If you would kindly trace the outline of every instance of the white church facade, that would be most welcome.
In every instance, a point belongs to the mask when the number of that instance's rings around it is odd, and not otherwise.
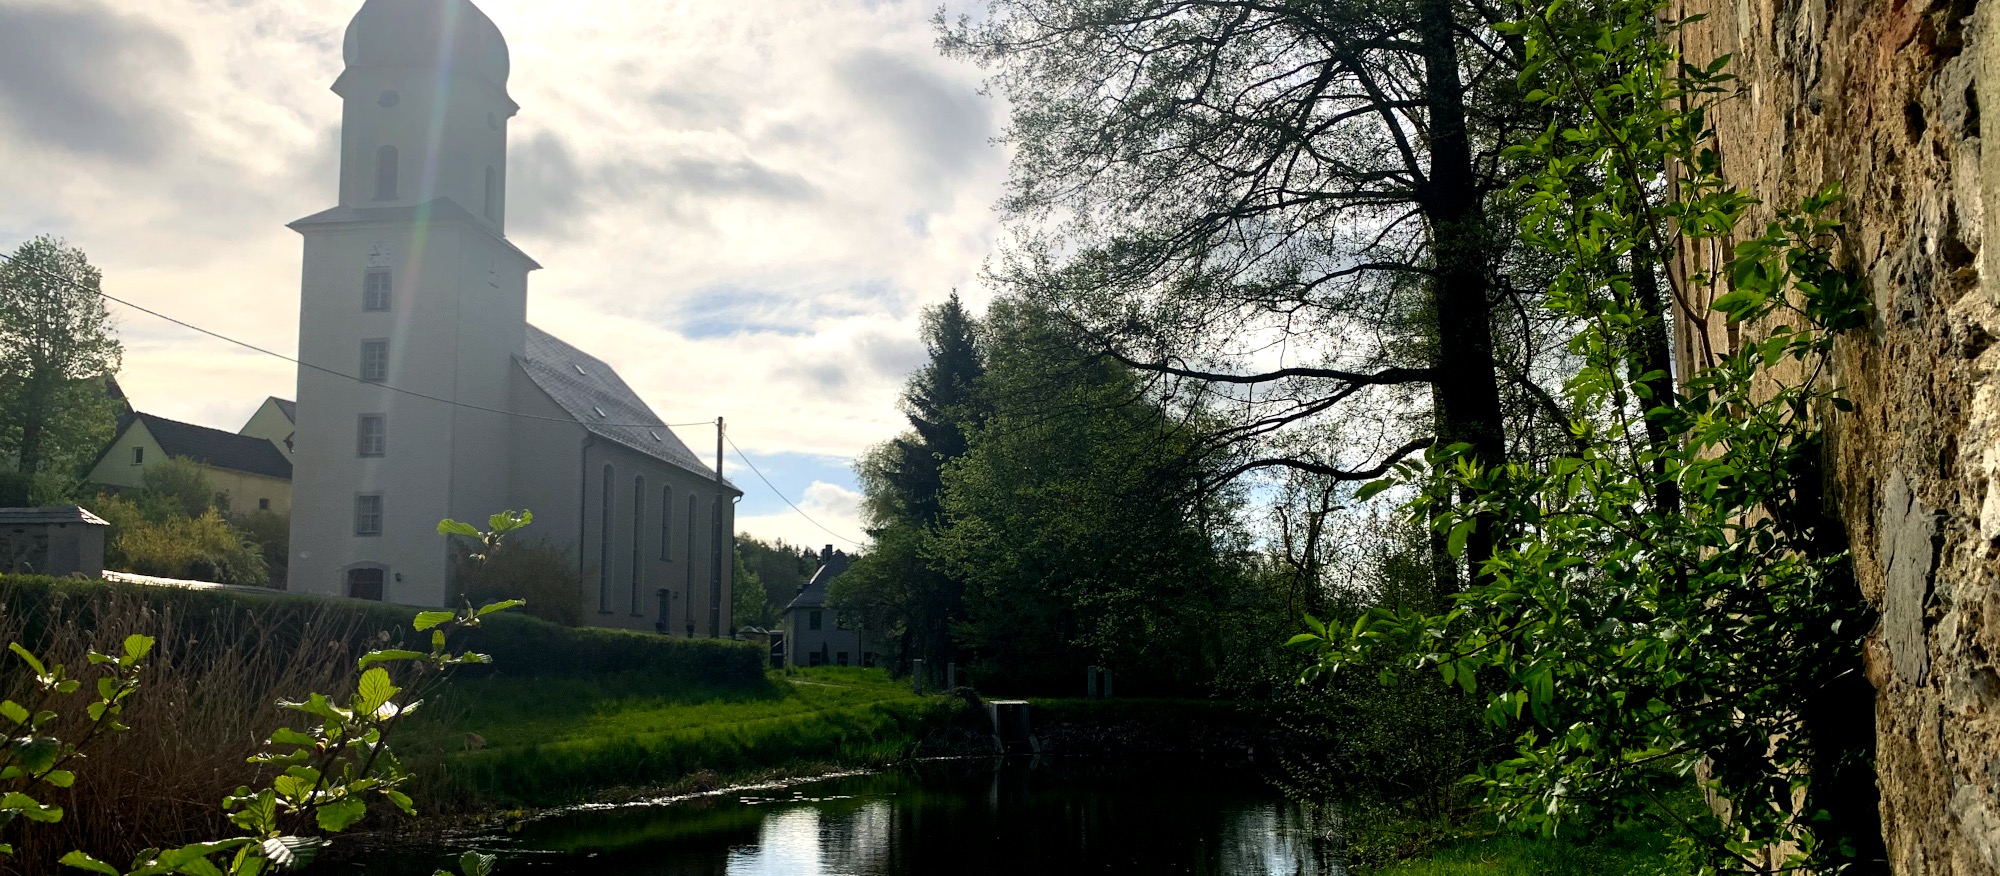
[[[523,535],[568,547],[584,576],[583,617],[595,625],[705,637],[729,635],[735,487],[722,480],[605,363],[526,322],[527,275],[541,266],[505,237],[507,125],[519,108],[508,96],[509,53],[497,27],[468,0],[367,0],[345,33],[344,70],[332,87],[343,101],[338,205],[290,224],[303,238],[299,361],[292,488],[291,589],[433,607],[451,601],[451,550],[434,527],[445,517],[479,523],[500,509],[531,509],[535,520]]]

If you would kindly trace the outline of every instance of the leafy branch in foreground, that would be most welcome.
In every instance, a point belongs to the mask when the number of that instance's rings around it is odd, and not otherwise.
[[[1701,872],[1833,871],[1864,857],[1865,830],[1843,830],[1820,784],[1846,768],[1807,717],[1807,705],[1853,675],[1868,623],[1839,530],[1821,509],[1822,417],[1848,407],[1827,380],[1834,337],[1865,319],[1865,297],[1834,264],[1838,188],[1809,197],[1756,232],[1742,229],[1754,200],[1723,179],[1707,114],[1726,98],[1726,57],[1701,68],[1682,63],[1672,35],[1687,21],[1663,23],[1656,0],[1603,0],[1528,8],[1500,31],[1523,41],[1529,57],[1521,84],[1559,120],[1512,155],[1542,168],[1514,186],[1529,207],[1523,239],[1562,265],[1543,303],[1578,327],[1570,348],[1580,366],[1567,385],[1576,449],[1542,467],[1477,465],[1461,447],[1441,448],[1363,490],[1369,495],[1399,484],[1415,490],[1411,518],[1434,523],[1456,554],[1474,527],[1495,520],[1500,532],[1483,576],[1443,614],[1373,610],[1345,630],[1319,624],[1291,641],[1318,656],[1308,675],[1396,655],[1403,670],[1437,671],[1468,691],[1485,690],[1490,721],[1519,729],[1515,754],[1472,777],[1500,817],[1553,832],[1566,822],[1616,820],[1662,810],[1657,789],[1691,775],[1727,805],[1727,818],[1675,819],[1691,863]],[[1654,363],[1670,319],[1690,320],[1702,349],[1680,351],[1687,377],[1679,389]],[[1664,259],[1678,248],[1720,269],[1677,276]],[[1730,349],[1708,349],[1712,312],[1730,329]]]
[[[270,783],[262,788],[239,787],[222,802],[242,836],[141,852],[125,870],[80,851],[71,851],[60,860],[67,867],[108,876],[151,876],[169,874],[248,876],[306,866],[334,835],[352,828],[366,816],[371,800],[414,816],[414,801],[400,789],[410,778],[387,744],[395,729],[461,666],[492,662],[486,655],[449,649],[451,633],[480,625],[485,616],[524,604],[516,599],[474,607],[417,613],[412,629],[429,633],[429,650],[377,649],[358,659],[360,674],[352,693],[340,699],[316,692],[299,701],[279,704],[306,719],[301,727],[278,727],[250,762],[277,769]],[[100,670],[95,682],[96,700],[86,704],[87,730],[72,744],[54,737],[47,729],[59,720],[58,702],[82,689],[82,681],[67,677],[62,666],[45,666],[19,643],[9,647],[35,673],[37,697],[28,705],[0,700],[0,718],[11,726],[0,760],[0,829],[18,820],[56,822],[63,810],[41,803],[28,793],[39,785],[70,788],[77,776],[62,768],[103,735],[129,729],[117,720],[127,699],[139,691],[142,665],[155,640],[135,633],[124,640],[124,653],[117,657],[91,652],[88,660]],[[476,537],[488,553],[531,518],[526,511],[493,515],[488,533],[447,519],[439,532]],[[495,857],[468,852],[458,863],[464,876],[489,876]],[[0,843],[0,854],[12,853],[11,846]]]

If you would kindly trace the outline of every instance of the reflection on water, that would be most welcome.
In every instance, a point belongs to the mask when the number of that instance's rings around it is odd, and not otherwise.
[[[1304,810],[1247,777],[1193,773],[1185,766],[1015,761],[934,762],[911,770],[830,780],[775,791],[745,792],[671,804],[578,811],[530,822],[513,833],[479,838],[470,844],[503,854],[502,874],[580,872],[618,876],[877,876],[950,873],[1022,876],[1055,872],[1331,876],[1344,872],[1314,835]]]

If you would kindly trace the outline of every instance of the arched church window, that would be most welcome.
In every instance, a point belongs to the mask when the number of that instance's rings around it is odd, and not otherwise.
[[[398,177],[398,153],[395,146],[385,145],[378,148],[377,156],[375,200],[393,200],[397,199]]]
[[[485,169],[484,208],[484,215],[489,219],[497,220],[498,210],[498,200],[497,175],[494,167],[489,165]]]
[[[615,474],[612,465],[606,464],[602,470],[600,530],[600,589],[599,612],[610,613],[609,588],[612,560],[613,495],[615,490]]]
[[[660,560],[671,560],[672,489],[669,485],[662,488],[661,499],[660,540],[661,545]]]
[[[696,528],[698,509],[697,497],[690,495],[687,500],[686,521],[686,550],[684,554],[685,581],[690,601],[693,593],[693,574],[696,539]]]
[[[642,616],[640,600],[643,575],[643,559],[642,550],[644,522],[643,518],[646,499],[645,482],[643,476],[635,476],[632,509],[632,531],[630,585],[630,613],[634,616]]]

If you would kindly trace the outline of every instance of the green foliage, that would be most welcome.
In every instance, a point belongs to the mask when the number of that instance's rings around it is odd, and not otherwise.
[[[906,683],[891,681],[883,670],[817,668],[791,678],[774,676],[751,687],[718,688],[642,672],[604,675],[561,685],[507,678],[468,681],[455,687],[444,705],[464,712],[456,724],[478,734],[485,743],[479,749],[451,754],[448,767],[454,784],[482,800],[495,803],[530,802],[543,806],[578,799],[596,789],[664,784],[703,769],[725,774],[799,763],[877,764],[897,759],[942,719],[951,702],[941,697],[914,697]]]
[[[1214,636],[1220,608],[1236,573],[1218,556],[1233,536],[1228,504],[1197,489],[1205,470],[1192,463],[1192,433],[1180,418],[1146,396],[1140,378],[1118,363],[1091,357],[1075,338],[1041,312],[1002,301],[988,311],[988,384],[995,410],[973,434],[970,451],[945,469],[947,525],[920,549],[966,585],[966,618],[957,631],[979,654],[975,675],[982,684],[1072,689],[1077,671],[1089,664],[1113,667],[1125,682],[1184,687],[1210,678],[1221,644]]]
[[[226,514],[229,510],[227,494],[218,490],[199,464],[185,457],[168,457],[145,468],[138,500],[147,510],[150,519],[166,519],[174,516],[196,518],[211,510]]]
[[[211,509],[193,518],[175,516],[161,522],[144,521],[134,525],[122,523],[107,551],[107,563],[124,571],[170,578],[201,580],[227,584],[262,585],[269,581],[262,549]]]
[[[10,700],[0,701],[0,720],[5,720],[5,750],[0,752],[0,837],[18,819],[45,823],[59,821],[63,815],[61,807],[40,803],[33,794],[71,788],[77,777],[67,768],[81,757],[83,750],[103,735],[129,729],[119,721],[126,699],[138,690],[140,665],[155,643],[151,637],[132,635],[124,640],[122,653],[115,657],[93,651],[87,656],[94,672],[84,711],[88,717],[82,737],[71,742],[54,737],[51,729],[61,716],[55,710],[84,688],[83,679],[68,677],[63,666],[45,666],[35,655],[15,642],[8,647],[34,677],[35,696],[26,705]],[[0,855],[13,854],[12,843],[0,842]]]
[[[0,457],[13,457],[17,472],[37,480],[39,492],[45,483],[67,494],[80,480],[81,470],[111,436],[116,410],[105,392],[105,380],[117,371],[122,354],[105,302],[97,293],[101,275],[80,250],[55,237],[43,235],[27,241],[0,262]]]
[[[288,581],[290,521],[288,516],[264,509],[258,509],[229,518],[230,525],[243,534],[245,540],[257,546],[263,558],[271,586],[283,589]]]
[[[1350,871],[1375,876],[1652,876],[1673,871],[1672,847],[1659,832],[1640,827],[1630,827],[1606,834],[1584,838],[1536,836],[1511,832],[1464,834],[1407,858],[1379,868],[1356,866],[1355,858],[1405,858],[1410,842],[1424,837],[1394,830],[1348,839]]]
[[[1503,747],[1504,738],[1483,725],[1480,701],[1436,677],[1416,674],[1393,677],[1394,684],[1383,684],[1377,675],[1410,655],[1382,649],[1362,663],[1314,679],[1310,684],[1273,691],[1274,720],[1285,728],[1285,744],[1277,753],[1283,768],[1280,784],[1301,799],[1330,801],[1350,829],[1414,822],[1421,824],[1443,823],[1466,808],[1470,791],[1461,780]],[[1349,624],[1370,610],[1434,613],[1448,607],[1455,582],[1435,575],[1423,529],[1406,525],[1391,528],[1381,539],[1365,545],[1358,564],[1360,576],[1333,593],[1320,614],[1334,624]]]
[[[308,866],[330,836],[354,826],[365,817],[372,800],[414,816],[413,800],[400,789],[410,778],[388,746],[389,737],[458,666],[491,663],[485,655],[448,649],[451,632],[478,627],[485,617],[521,604],[513,600],[453,612],[420,612],[410,626],[416,633],[428,633],[428,650],[382,649],[362,655],[353,694],[336,699],[315,691],[299,701],[278,703],[299,716],[302,726],[279,726],[249,762],[272,769],[270,783],[257,789],[241,785],[221,802],[241,836],[140,852],[126,870],[80,850],[62,856],[63,866],[109,876],[151,876],[174,873],[196,876],[248,876]],[[57,822],[63,810],[42,804],[23,791],[42,784],[69,789],[78,777],[63,767],[100,735],[128,730],[119,720],[128,698],[140,691],[140,670],[156,639],[134,633],[126,637],[119,657],[89,651],[88,660],[98,670],[82,739],[69,744],[45,732],[60,716],[49,707],[82,689],[81,681],[66,677],[62,666],[47,667],[18,642],[9,646],[35,676],[38,698],[28,707],[9,700],[0,703],[0,717],[12,725],[0,763],[0,829],[17,820]],[[460,862],[465,876],[487,876],[495,859],[470,853]],[[476,533],[490,547],[499,545],[499,533]],[[10,854],[13,846],[0,843],[0,854]],[[388,665],[398,665],[401,672],[393,676]]]
[[[283,705],[305,718],[304,728],[279,727],[252,761],[276,770],[267,788],[240,787],[221,802],[243,836],[143,852],[124,869],[77,850],[62,857],[62,865],[111,876],[148,876],[175,873],[245,876],[306,866],[327,841],[321,836],[345,831],[366,816],[368,800],[379,800],[410,815],[415,812],[411,799],[398,788],[409,778],[386,744],[394,729],[455,666],[488,662],[483,655],[447,651],[448,631],[478,625],[482,616],[509,606],[501,604],[460,611],[434,628],[430,652],[376,651],[365,656],[354,694],[337,702],[320,693]],[[140,667],[156,640],[138,633],[125,638],[122,655],[88,654],[97,673],[84,736],[72,744],[46,735],[44,728],[58,719],[57,700],[79,692],[82,681],[66,677],[63,666],[46,667],[19,643],[9,647],[35,675],[42,698],[26,707],[11,700],[0,702],[0,718],[11,724],[6,751],[0,759],[0,829],[17,820],[52,822],[62,819],[62,809],[44,805],[25,792],[39,785],[69,789],[78,777],[64,768],[102,734],[129,730],[118,720],[127,699],[140,691]],[[415,666],[399,686],[382,663],[409,662]],[[0,844],[0,853],[11,852],[11,845]],[[491,871],[488,860],[479,872]]]
[[[865,494],[864,510],[880,555],[863,556],[834,582],[830,595],[833,608],[879,637],[896,643],[898,664],[922,658],[934,667],[958,658],[953,625],[964,618],[964,580],[924,555],[918,547],[945,524],[945,468],[968,451],[970,433],[986,418],[992,402],[982,380],[986,370],[979,326],[954,293],[945,303],[925,310],[921,328],[930,359],[910,379],[900,399],[911,431],[869,450],[855,467]]]
[[[481,626],[459,633],[464,647],[490,655],[512,677],[568,679],[631,671],[698,679],[726,688],[761,685],[764,672],[762,650],[755,644],[722,640],[689,640],[620,630],[563,627],[515,611],[482,619]],[[193,640],[200,647],[216,616],[249,613],[269,630],[304,630],[316,615],[339,612],[353,615],[352,624],[368,633],[348,657],[355,657],[386,639],[386,647],[416,650],[428,649],[427,637],[411,632],[406,608],[352,600],[331,604],[322,599],[278,593],[250,593],[157,587],[39,576],[0,575],[0,612],[26,619],[28,641],[42,637],[41,620],[49,604],[58,600],[87,607],[115,591],[153,606],[154,613],[174,618],[175,628],[158,631],[164,640]],[[494,670],[476,666],[461,670],[461,676],[480,677]]]
[[[732,622],[739,628],[754,627],[767,628],[775,624],[776,608],[772,603],[764,579],[746,563],[742,545],[739,541],[732,552]]]
[[[462,598],[476,604],[503,599],[521,599],[527,601],[526,613],[553,623],[572,627],[582,624],[585,580],[569,552],[562,547],[543,540],[528,541],[510,540],[490,549],[479,557],[460,557],[453,580]]]
[[[1475,780],[1498,816],[1554,834],[1562,825],[1628,818],[1654,802],[1657,791],[1706,764],[1706,788],[1729,803],[1730,824],[1694,817],[1679,823],[1697,869],[1768,873],[1792,867],[1837,868],[1876,838],[1842,830],[1820,790],[1849,768],[1806,718],[1813,703],[1859,667],[1859,643],[1871,621],[1849,574],[1842,536],[1820,508],[1821,415],[1844,407],[1825,380],[1835,333],[1862,323],[1866,299],[1833,262],[1837,189],[1808,198],[1759,230],[1741,228],[1753,200],[1721,179],[1706,120],[1724,91],[1726,58],[1700,69],[1682,63],[1654,0],[1537,6],[1500,30],[1527,46],[1523,87],[1558,111],[1559,122],[1513,154],[1545,168],[1515,186],[1530,205],[1523,234],[1562,265],[1545,304],[1580,327],[1570,349],[1580,366],[1567,385],[1577,449],[1542,466],[1480,467],[1451,447],[1403,467],[1388,481],[1414,490],[1413,519],[1431,522],[1456,553],[1472,528],[1490,520],[1500,534],[1482,579],[1444,613],[1376,608],[1346,627],[1318,625],[1293,641],[1318,653],[1322,670],[1373,667],[1388,659],[1484,695],[1488,720],[1517,732],[1513,756],[1481,769]],[[1682,351],[1690,372],[1680,390],[1643,365],[1648,327],[1659,323],[1642,289],[1665,274],[1656,254],[1670,251],[1670,229],[1687,249],[1721,253],[1719,270],[1666,281],[1676,306],[1701,319],[1692,302],[1707,300],[1744,339],[1731,349]],[[1765,850],[1789,842],[1790,860],[1770,861]]]
[[[141,488],[118,495],[104,494],[87,501],[88,508],[110,524],[106,545],[106,567],[116,570],[155,576],[243,585],[265,585],[272,581],[271,554],[277,553],[282,571],[289,540],[289,521],[265,510],[238,520],[256,528],[250,532],[225,519],[228,509],[227,495],[217,490],[199,465],[185,458],[168,458],[148,467]]]

